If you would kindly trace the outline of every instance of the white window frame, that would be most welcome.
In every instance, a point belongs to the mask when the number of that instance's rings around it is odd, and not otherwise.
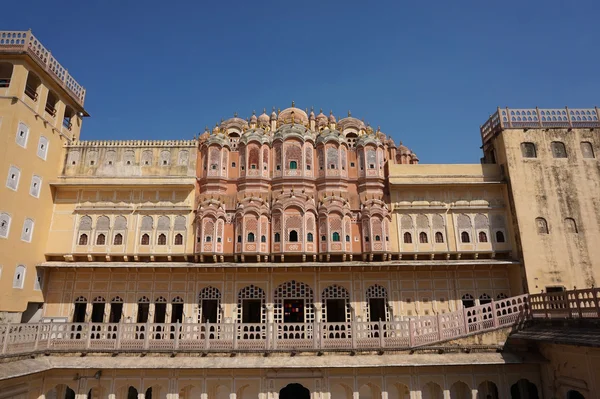
[[[42,291],[44,280],[44,271],[36,268],[36,278],[34,281],[34,290],[37,291]]]
[[[40,138],[38,142],[37,155],[40,158],[45,161],[47,159],[47,155],[49,146],[49,140],[44,136],[40,136]],[[42,142],[44,139],[45,141],[45,148],[43,149],[41,148]]]
[[[35,198],[40,198],[41,193],[42,181],[42,177],[37,175],[33,175],[32,177],[29,194]],[[34,190],[34,183],[36,183],[36,177],[37,179],[38,187],[37,192],[37,196]]]
[[[34,220],[30,218],[26,218],[24,221],[23,226],[21,237],[21,240],[28,243],[31,243],[35,224]],[[31,228],[29,233],[26,233],[26,228],[28,219],[29,220],[31,221]],[[28,237],[25,235],[28,234]]]
[[[15,268],[15,273],[13,277],[13,281],[12,288],[23,289],[26,273],[26,269],[25,265],[20,264]],[[22,274],[21,278],[18,282],[20,284],[17,284],[17,276],[20,267],[22,267]]]
[[[16,144],[21,147],[23,148],[27,148],[28,139],[29,135],[29,128],[25,123],[21,122],[19,122],[17,131],[15,139]],[[24,137],[21,144],[19,137],[20,139],[20,134],[21,130],[25,132]]]
[[[4,239],[8,239],[10,232],[11,225],[12,223],[12,219],[11,215],[6,212],[0,212],[0,214],[3,214],[7,216],[8,218],[8,224],[6,234],[6,236],[4,236],[0,235],[0,238]]]
[[[10,165],[7,177],[6,183],[6,187],[10,189],[10,190],[17,191],[19,186],[21,170],[17,167],[13,165]],[[11,174],[14,172],[16,175],[16,179],[15,177],[16,182],[14,188],[9,185],[12,181]]]

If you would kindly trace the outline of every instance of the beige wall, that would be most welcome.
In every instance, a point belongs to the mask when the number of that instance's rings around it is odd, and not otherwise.
[[[514,213],[518,222],[521,247],[530,292],[538,292],[552,286],[563,286],[567,289],[584,288],[597,285],[600,278],[600,222],[600,164],[598,160],[600,153],[600,140],[597,132],[589,129],[528,129],[504,130],[493,142],[498,164],[505,170],[514,204]],[[554,158],[550,148],[553,141],[565,143],[567,158]],[[523,141],[536,144],[537,158],[523,158],[521,148]],[[596,158],[582,158],[581,142],[591,142]],[[548,226],[548,234],[538,232],[536,218],[544,218]],[[566,218],[573,218],[576,224],[577,232],[567,229]]]
[[[0,88],[0,213],[7,213],[11,218],[9,238],[0,238],[0,318],[8,316],[5,312],[21,312],[26,309],[28,302],[43,302],[42,291],[34,290],[34,282],[37,277],[36,266],[45,260],[43,256],[52,212],[52,192],[48,183],[58,175],[63,157],[63,144],[66,136],[78,136],[82,120],[75,116],[72,131],[62,127],[62,117],[66,103],[73,103],[38,67],[28,61],[3,57],[1,61],[15,63],[9,88]],[[42,82],[38,90],[38,98],[35,102],[23,93],[29,69],[36,71]],[[49,88],[58,95],[56,118],[44,110]],[[17,190],[12,190],[6,186],[10,166],[15,166],[20,169],[20,177]],[[20,240],[25,219],[33,219],[34,225],[31,243]],[[25,148],[17,144],[16,137],[20,121],[30,129]],[[18,264],[26,267],[22,288],[13,288],[13,279]],[[41,177],[42,181],[39,199],[29,194],[33,175]],[[42,136],[48,140],[46,160],[37,156],[39,141]],[[20,321],[20,315],[16,314],[10,317],[14,321]]]
[[[373,285],[378,284],[385,288],[391,305],[390,316],[425,316],[456,310],[462,306],[460,300],[466,293],[478,298],[484,294],[494,299],[502,294],[508,296],[515,295],[510,286],[509,270],[504,266],[467,266],[448,271],[445,265],[440,265],[440,270],[415,271],[409,268],[387,271],[377,271],[378,267],[374,266],[372,271],[353,272],[343,266],[337,271],[330,271],[321,268],[311,271],[281,268],[267,269],[246,267],[235,270],[219,268],[154,268],[150,262],[146,267],[108,268],[89,268],[79,267],[74,263],[74,268],[53,268],[48,270],[49,277],[44,317],[65,317],[71,320],[74,307],[74,300],[82,295],[90,304],[95,297],[102,297],[108,302],[119,295],[125,304],[123,314],[135,320],[138,300],[144,295],[152,302],[161,295],[170,303],[177,295],[184,300],[184,318],[191,317],[194,323],[198,318],[198,296],[202,289],[211,285],[220,291],[224,310],[221,318],[236,317],[234,307],[237,303],[239,291],[252,284],[264,290],[267,303],[272,303],[275,289],[281,284],[293,279],[306,284],[313,290],[314,303],[321,303],[321,294],[326,287],[336,284],[345,288],[350,295],[350,300],[356,316],[366,317],[366,290]]]

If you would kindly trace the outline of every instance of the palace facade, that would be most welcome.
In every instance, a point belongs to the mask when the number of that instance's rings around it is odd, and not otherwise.
[[[600,390],[600,356],[594,330],[600,314],[600,290],[593,288],[599,278],[600,198],[598,109],[498,109],[481,128],[484,155],[480,163],[460,165],[423,165],[410,149],[350,114],[342,118],[296,107],[223,120],[191,140],[139,141],[80,141],[85,91],[30,32],[0,32],[0,132],[3,142],[0,165],[8,175],[0,200],[0,398],[84,399],[99,398],[305,399],[546,398],[595,398]],[[547,321],[580,322],[566,333]]]

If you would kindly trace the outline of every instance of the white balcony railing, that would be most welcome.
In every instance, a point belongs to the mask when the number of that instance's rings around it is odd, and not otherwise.
[[[238,352],[358,350],[363,351],[400,350],[420,347],[504,327],[519,326],[526,320],[584,318],[600,318],[600,288],[546,294],[520,295],[449,313],[387,322],[367,322],[357,321],[334,323],[325,322],[305,323],[144,323],[70,323],[58,322],[27,324],[0,324],[0,337],[1,357],[6,356],[35,353],[66,352]]]

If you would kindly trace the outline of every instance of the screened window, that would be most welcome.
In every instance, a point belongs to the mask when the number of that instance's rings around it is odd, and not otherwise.
[[[175,235],[174,241],[174,245],[183,245],[183,235],[179,233]]]
[[[308,233],[307,236],[307,242],[313,242],[314,238],[313,239],[313,235],[312,233]]]
[[[255,237],[254,232],[253,234],[252,232],[248,234],[247,239],[248,242],[255,242]]]
[[[485,232],[479,232],[478,237],[479,238],[479,242],[485,243],[488,242],[487,235]]]
[[[261,237],[261,243],[266,243],[266,237],[267,236],[263,235]]]
[[[290,169],[297,169],[297,161],[290,161],[290,164],[289,165]]]
[[[105,245],[106,238],[105,234],[101,234],[103,233],[97,235],[96,245]]]
[[[79,238],[78,245],[87,245],[88,243],[88,235],[84,233],[85,234],[81,234]]]
[[[338,232],[334,232],[332,235],[332,241],[337,242],[341,241],[340,240],[340,234]]]
[[[412,242],[412,237],[411,233],[407,232],[405,232],[403,236],[404,240],[404,243],[409,244],[413,243]]]
[[[29,130],[28,126],[25,124],[21,122],[22,123],[19,123],[17,132],[16,137],[16,143],[20,146],[24,148],[26,148],[28,138]]]
[[[522,157],[527,158],[535,158],[537,157],[535,143],[525,142],[521,144]]]
[[[23,287],[25,277],[25,273],[26,271],[25,267],[26,266],[21,265],[17,266],[13,280],[13,288],[17,288],[22,289]]]
[[[427,233],[423,232],[422,231],[419,235],[419,242],[422,243],[428,243],[428,238]]]
[[[166,245],[167,239],[165,234],[161,233],[160,235],[159,233],[158,239],[157,241],[158,245]]]
[[[567,158],[567,154],[566,149],[564,143],[560,142],[552,142],[551,145],[552,153],[554,158]]]
[[[143,234],[141,238],[141,245],[149,245],[150,239],[150,238],[148,234]]]
[[[275,233],[274,236],[274,242],[280,242],[280,233]]]
[[[119,233],[114,236],[113,245],[122,245],[123,243],[123,238],[122,234]]]
[[[438,243],[444,243],[444,238],[442,233],[440,232],[436,232],[435,235],[435,242]]]

